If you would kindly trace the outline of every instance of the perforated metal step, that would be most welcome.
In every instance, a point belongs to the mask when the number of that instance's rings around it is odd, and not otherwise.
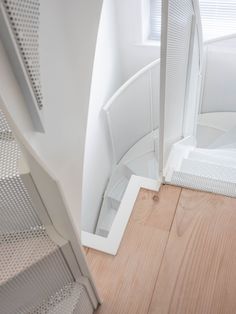
[[[42,224],[33,205],[21,179],[19,171],[19,164],[21,157],[21,153],[12,133],[2,112],[0,110],[0,234],[19,232],[33,228],[40,227]]]
[[[214,179],[208,177],[204,177],[182,172],[176,171],[174,171],[171,180],[171,184],[183,187],[210,192],[224,195],[232,197],[236,197],[236,183],[228,182],[223,181]]]
[[[74,281],[73,276],[63,255],[60,247],[49,238],[45,228],[39,218],[37,212],[24,185],[19,172],[20,151],[18,146],[3,114],[0,111],[0,314],[16,314],[30,313],[46,299],[53,295],[66,285]]]
[[[0,295],[1,313],[7,314],[12,313],[25,313],[41,303],[43,299],[53,294],[59,289],[69,282],[73,281],[73,276],[69,270],[60,248],[50,240],[44,229],[40,229],[5,235],[1,235],[0,252]]]
[[[85,288],[84,286],[76,282],[69,284],[65,286],[49,299],[44,301],[39,307],[32,312],[32,314],[89,314],[94,312],[93,308]]]
[[[44,228],[42,227],[35,230],[30,230],[17,233],[1,235],[0,238],[0,286],[11,280],[16,276],[21,273],[28,270],[30,267],[47,256],[55,252],[58,248],[56,244],[50,240]]]
[[[186,173],[198,176],[205,177],[221,181],[227,182],[236,183],[236,168],[235,168],[224,166],[219,165],[211,163],[203,162],[196,160],[184,159],[182,163],[180,171],[184,173]]]

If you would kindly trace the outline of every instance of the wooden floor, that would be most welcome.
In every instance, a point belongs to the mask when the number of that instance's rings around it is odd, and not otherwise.
[[[236,199],[222,196],[165,185],[157,193],[142,189],[137,200],[118,253],[115,257],[90,249],[85,252],[100,293],[104,302],[96,312],[100,314],[116,314],[137,313],[144,314],[148,313],[157,314],[171,313],[176,314],[203,314],[207,313],[216,314],[236,314]]]

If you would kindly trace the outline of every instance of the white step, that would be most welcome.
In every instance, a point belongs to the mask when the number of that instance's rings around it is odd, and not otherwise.
[[[236,128],[233,128],[226,132],[217,139],[210,145],[208,146],[211,148],[215,148],[232,147],[236,147]]]
[[[227,182],[206,177],[203,177],[187,173],[185,173],[178,171],[174,171],[171,180],[171,184],[183,187],[199,190],[220,194],[232,197],[236,197],[236,185],[235,183]]]
[[[107,203],[109,207],[114,209],[117,210],[118,210],[120,205],[120,201],[116,199],[109,197],[107,197]]]
[[[233,142],[233,143],[225,145],[224,145],[220,148],[227,150],[236,150],[236,142]]]
[[[213,156],[211,155],[217,156],[221,158],[225,158],[234,159],[236,160],[236,150],[230,149],[217,149],[195,148],[194,151],[208,155]]]
[[[203,148],[207,148],[215,141],[226,132],[215,128],[206,126],[198,125],[197,130],[196,138],[197,142],[197,146]]]
[[[117,213],[117,210],[109,207],[105,208],[103,206],[102,210],[101,215],[100,215],[96,230],[96,234],[100,235],[104,237],[107,237],[111,228],[113,222]]]
[[[191,151],[188,156],[188,160],[189,159],[202,162],[213,163],[219,165],[236,168],[236,158],[234,158],[234,153],[233,156],[230,156],[230,154],[217,155],[214,150],[210,150],[212,151],[208,153],[204,152],[204,150],[199,151],[198,149]]]
[[[127,187],[129,180],[127,177],[122,177],[107,191],[106,196],[118,201],[122,201],[121,200]]]
[[[61,289],[54,295],[48,299],[43,302],[39,307],[32,312],[32,314],[91,314],[95,311],[94,310],[88,295],[85,287],[81,284],[77,282],[73,282],[65,286]]]
[[[69,270],[59,247],[50,240],[43,228],[31,230],[18,233],[1,235],[0,252],[0,294],[1,314],[18,313],[28,313],[45,299],[52,295],[62,287],[73,280],[73,277]]]
[[[158,165],[155,154],[154,152],[149,152],[127,163],[127,167],[130,168],[135,175],[141,176],[153,179],[157,179],[158,168]]]
[[[209,163],[193,160],[188,159],[184,159],[182,163],[180,171],[184,173],[200,176],[213,179],[227,182],[236,183],[236,169],[231,167],[220,166],[216,164]]]

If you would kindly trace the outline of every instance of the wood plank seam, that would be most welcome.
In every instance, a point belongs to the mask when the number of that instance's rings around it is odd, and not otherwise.
[[[170,236],[170,232],[172,228],[173,223],[175,218],[176,213],[179,203],[183,189],[181,187],[181,190],[179,194],[178,201],[177,201],[173,217],[172,218],[172,219],[169,232],[168,235],[168,236],[165,246],[161,261],[158,271],[156,279],[155,284],[150,301],[148,309],[147,314],[149,313],[151,304],[153,299],[154,293],[155,292],[158,280],[158,279],[162,265],[166,250],[167,246]]]

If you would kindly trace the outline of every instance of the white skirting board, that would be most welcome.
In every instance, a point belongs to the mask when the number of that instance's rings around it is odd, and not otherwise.
[[[81,233],[82,245],[91,248],[108,253],[112,255],[116,255],[126,227],[133,209],[136,199],[140,190],[140,188],[144,188],[156,191],[158,191],[161,185],[161,181],[151,179],[138,176],[132,175],[118,210],[110,231],[108,237],[103,237],[95,234],[82,231]]]

